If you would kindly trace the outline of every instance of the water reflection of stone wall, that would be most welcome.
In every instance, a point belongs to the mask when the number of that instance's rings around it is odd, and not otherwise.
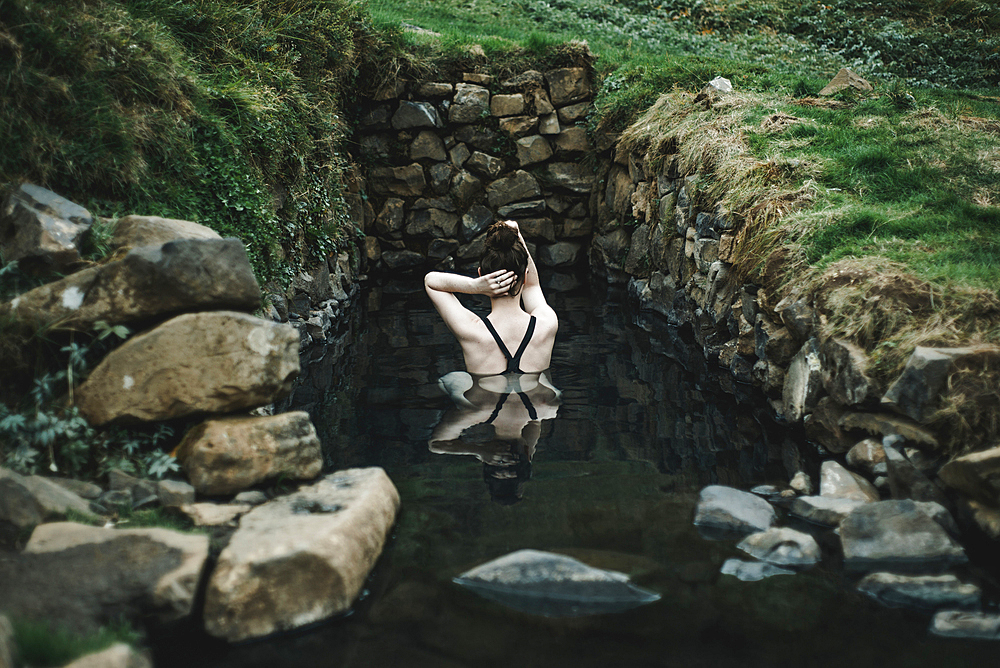
[[[657,320],[631,312],[621,292],[595,286],[596,295],[586,288],[549,294],[561,320],[550,376],[563,395],[558,418],[543,423],[535,460],[538,467],[554,461],[642,461],[671,476],[676,488],[692,488],[712,482],[730,484],[763,478],[770,444],[775,441],[755,416],[762,413],[750,391],[704,361],[699,349]],[[328,467],[380,465],[390,470],[431,460],[426,443],[431,431],[452,404],[436,386],[439,377],[462,367],[461,353],[452,335],[434,311],[422,290],[404,294],[406,287],[373,288],[352,317],[345,330],[327,349],[325,356],[308,364],[289,402],[310,412],[324,446]]]

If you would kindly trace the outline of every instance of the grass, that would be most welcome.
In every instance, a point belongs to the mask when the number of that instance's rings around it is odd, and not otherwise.
[[[142,636],[125,620],[106,626],[91,634],[79,634],[61,627],[53,628],[47,622],[13,618],[12,623],[14,634],[14,643],[17,650],[16,661],[18,665],[40,668],[63,666],[85,655],[101,651],[118,642],[136,646],[140,643]]]

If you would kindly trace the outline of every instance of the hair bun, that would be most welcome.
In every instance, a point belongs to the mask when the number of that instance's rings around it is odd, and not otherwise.
[[[518,234],[516,230],[505,222],[501,221],[494,223],[488,228],[485,243],[486,248],[497,251],[506,251],[512,249],[518,241]]]

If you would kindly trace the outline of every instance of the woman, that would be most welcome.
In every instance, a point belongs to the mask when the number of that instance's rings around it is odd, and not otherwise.
[[[496,222],[487,230],[484,255],[476,278],[441,272],[429,272],[425,278],[425,288],[435,307],[461,345],[468,373],[479,376],[515,373],[538,373],[548,368],[558,326],[557,316],[545,299],[540,285],[536,268],[515,221]],[[490,316],[479,316],[463,306],[457,297],[457,293],[487,295],[491,301]]]

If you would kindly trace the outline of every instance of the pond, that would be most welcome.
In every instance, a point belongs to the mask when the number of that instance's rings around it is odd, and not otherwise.
[[[157,665],[214,666],[688,666],[973,666],[995,661],[996,645],[928,637],[929,615],[881,607],[853,589],[853,581],[840,570],[834,536],[818,532],[825,562],[807,572],[746,583],[719,572],[726,559],[743,556],[732,541],[705,540],[691,523],[698,490],[715,483],[748,489],[755,484],[788,480],[780,458],[784,442],[802,437],[773,423],[759,390],[734,383],[729,373],[711,367],[679,331],[633,309],[623,292],[568,275],[550,275],[547,293],[561,320],[548,378],[560,397],[542,396],[538,427],[521,452],[491,450],[490,437],[441,438],[463,413],[438,385],[441,378],[462,369],[461,351],[416,281],[366,289],[342,337],[317,350],[289,404],[309,411],[324,444],[327,469],[383,466],[399,490],[403,505],[391,539],[352,614],[297,633],[233,647],[196,635],[155,648]],[[555,552],[629,575],[634,583],[661,596],[658,601],[616,614],[548,618],[501,606],[451,582],[454,577],[485,562],[523,548]],[[527,410],[513,398],[509,410]]]

